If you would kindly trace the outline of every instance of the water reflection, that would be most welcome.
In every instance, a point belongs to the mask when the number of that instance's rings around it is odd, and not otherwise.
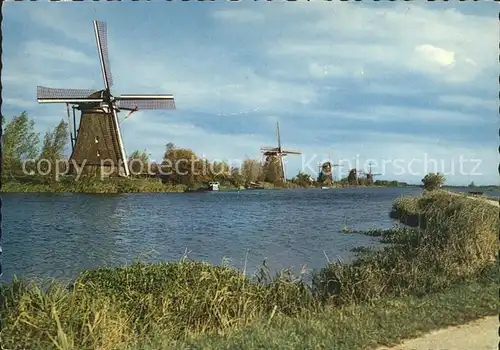
[[[266,258],[269,266],[277,269],[305,264],[310,268],[321,268],[326,262],[325,253],[331,259],[338,257],[348,259],[351,255],[349,251],[353,246],[377,244],[378,239],[359,235],[347,235],[340,232],[346,218],[350,229],[368,229],[376,227],[391,227],[395,224],[387,217],[392,203],[400,195],[421,192],[419,188],[393,189],[365,189],[258,191],[223,193],[94,195],[72,194],[3,194],[3,241],[4,281],[12,279],[13,275],[66,278],[73,278],[79,271],[98,266],[124,264],[138,258],[152,262],[179,259],[188,249],[191,258],[220,263],[224,257],[231,258],[233,264],[242,268],[248,249],[248,268],[255,268]]]

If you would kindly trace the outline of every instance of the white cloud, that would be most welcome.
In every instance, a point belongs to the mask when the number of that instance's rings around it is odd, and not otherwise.
[[[20,98],[11,98],[7,97],[3,99],[3,104],[4,108],[8,106],[9,107],[16,106],[14,107],[19,107],[22,109],[33,107],[37,104],[33,101]]]
[[[290,35],[286,37],[274,38],[270,32],[268,51],[270,57],[286,58],[291,61],[302,62],[320,61],[337,66],[343,66],[342,71],[349,75],[356,68],[348,68],[363,65],[382,76],[389,71],[401,71],[416,70],[440,81],[455,83],[473,81],[496,65],[495,48],[491,44],[496,26],[495,19],[463,14],[451,9],[441,10],[431,9],[426,6],[401,4],[378,10],[372,7],[349,4],[333,4],[326,2],[291,6],[280,6],[279,11],[290,20],[279,26]],[[434,61],[447,66],[454,62],[452,77],[445,74],[436,75],[433,69],[418,69],[423,62],[415,57],[414,47],[420,47],[419,52],[431,53]],[[299,27],[294,20],[303,21]],[[462,31],[456,28],[469,28]]]
[[[94,63],[95,57],[90,57],[83,53],[69,48],[64,46],[57,45],[50,43],[39,41],[30,41],[25,43],[25,52],[28,56],[36,52],[36,56],[40,59],[45,59],[49,60],[53,62],[62,61],[74,64],[82,64],[86,65]]]
[[[443,95],[439,96],[439,100],[445,104],[450,105],[455,105],[461,107],[465,107],[473,109],[477,107],[485,108],[493,110],[497,110],[499,105],[498,100],[494,99],[488,99],[468,96],[466,95]]]
[[[211,13],[214,19],[221,20],[243,23],[251,23],[260,22],[265,20],[264,14],[259,12],[247,9],[243,9],[231,9],[217,10]]]
[[[309,71],[312,77],[317,78],[323,78],[330,77],[338,75],[342,75],[343,73],[342,69],[331,64],[329,64],[321,65],[315,62],[311,62],[309,66]]]
[[[455,52],[447,51],[441,48],[432,45],[424,44],[425,45],[420,45],[415,48],[415,51],[419,54],[425,59],[438,64],[439,65],[444,67],[453,65],[455,62]]]
[[[122,132],[127,148],[130,151],[138,147],[134,146],[138,142],[132,141],[139,135],[148,135],[148,137],[141,140],[141,147],[153,150],[155,150],[153,157],[159,160],[162,155],[163,150],[162,146],[171,141],[179,147],[192,148],[199,156],[204,155],[210,159],[241,159],[245,154],[252,158],[260,154],[259,146],[270,142],[263,135],[247,134],[239,134],[235,135],[219,133],[208,132],[201,128],[189,123],[164,121],[159,124],[144,123],[149,118],[136,116],[127,121],[122,124]]]
[[[80,43],[88,45],[95,45],[95,39],[86,35],[85,29],[91,30],[92,28],[91,23],[88,21],[78,28],[74,28],[83,22],[79,21],[84,13],[90,11],[90,6],[84,9],[81,8],[74,16],[69,15],[64,7],[69,5],[55,6],[48,4],[40,4],[35,7],[29,5],[29,10],[23,11],[23,16],[18,20],[23,21],[28,20],[49,28],[56,32],[61,33],[69,39],[78,41]],[[8,14],[11,9],[7,7],[4,9]],[[15,6],[25,6],[28,4],[17,4]]]

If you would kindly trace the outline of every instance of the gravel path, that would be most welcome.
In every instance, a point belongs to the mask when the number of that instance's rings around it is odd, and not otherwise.
[[[477,200],[481,200],[491,204],[495,206],[500,206],[500,205],[499,201],[478,196],[477,197],[475,196],[464,194],[456,193],[458,192],[446,191],[449,193],[453,195],[460,196],[464,197],[464,196],[470,199]]]
[[[427,334],[419,338],[408,340],[397,346],[392,348],[382,347],[377,350],[495,350],[499,348],[499,318],[495,316],[480,319],[464,325],[451,327],[435,331]]]

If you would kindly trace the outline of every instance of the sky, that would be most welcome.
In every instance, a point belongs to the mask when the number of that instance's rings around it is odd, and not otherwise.
[[[108,44],[114,95],[140,93],[173,93],[176,101],[176,110],[136,112],[121,123],[121,130],[126,151],[146,150],[154,160],[161,160],[167,142],[190,149],[209,159],[225,160],[237,165],[244,158],[260,158],[260,147],[277,145],[275,125],[279,121],[283,148],[303,153],[286,157],[286,175],[291,178],[301,170],[316,177],[319,162],[331,158],[337,166],[334,176],[345,176],[351,167],[367,171],[371,161],[375,178],[419,183],[426,173],[438,171],[445,174],[448,184],[498,184],[498,18],[499,5],[492,2],[439,3],[419,2],[239,2],[116,2],[55,3],[9,2],[3,5],[3,114],[9,119],[25,110],[34,120],[41,137],[67,115],[65,104],[37,104],[36,87],[100,89],[104,88],[91,20],[107,21]],[[118,118],[123,119],[128,112],[121,112]]]

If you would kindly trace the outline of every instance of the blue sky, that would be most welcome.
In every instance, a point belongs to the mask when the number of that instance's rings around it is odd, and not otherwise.
[[[288,156],[286,173],[290,176],[301,170],[314,174],[318,162],[330,156],[334,161],[343,163],[342,175],[346,174],[350,165],[363,169],[370,160],[380,179],[394,179],[416,183],[429,171],[444,171],[448,184],[498,184],[498,39],[497,16],[500,7],[493,2],[461,3],[454,6],[431,3],[311,2],[253,2],[231,3],[221,1],[212,3],[175,2],[123,3],[90,2],[86,3],[5,3],[3,29],[3,113],[9,118],[25,110],[35,119],[37,128],[42,134],[66,117],[65,105],[41,105],[36,103],[36,86],[101,89],[103,85],[92,25],[94,19],[107,21],[111,68],[114,79],[113,94],[140,93],[174,93],[177,110],[137,112],[121,124],[126,151],[147,150],[153,159],[160,160],[166,143],[171,142],[212,159],[238,160],[259,157],[259,147],[275,145],[275,122],[280,121],[283,147],[303,152],[303,156]]]

